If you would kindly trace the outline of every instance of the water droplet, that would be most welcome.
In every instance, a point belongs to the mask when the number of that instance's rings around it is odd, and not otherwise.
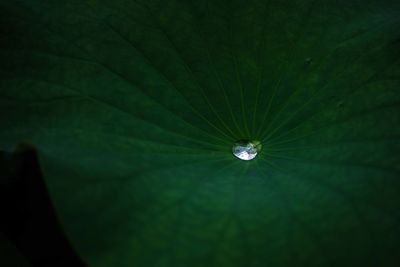
[[[232,149],[233,155],[242,160],[251,160],[255,158],[260,150],[261,150],[262,146],[260,142],[255,140],[254,141],[244,140],[238,140],[234,145]]]
[[[341,101],[337,102],[337,107],[342,108],[344,105],[344,101]]]

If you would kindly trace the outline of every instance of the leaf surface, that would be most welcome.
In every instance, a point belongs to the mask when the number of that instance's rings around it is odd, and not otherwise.
[[[81,256],[93,267],[126,266],[231,266],[395,266],[399,262],[400,210],[400,71],[400,6],[398,1],[276,1],[272,0],[160,1],[93,0],[81,1],[2,1],[0,5],[0,148],[11,150],[18,142],[29,141],[38,148],[49,190],[66,233]],[[260,140],[264,148],[254,161],[240,161],[231,154],[232,144],[241,139]]]

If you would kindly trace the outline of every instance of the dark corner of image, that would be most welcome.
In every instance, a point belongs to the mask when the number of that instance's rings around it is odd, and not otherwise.
[[[67,266],[82,267],[87,266],[79,257],[68,241],[62,229],[49,196],[41,171],[38,161],[37,153],[33,146],[26,144],[20,144],[15,151],[11,153],[0,150],[0,266],[9,267],[22,267],[26,266],[37,267],[48,267],[46,266],[59,267]]]

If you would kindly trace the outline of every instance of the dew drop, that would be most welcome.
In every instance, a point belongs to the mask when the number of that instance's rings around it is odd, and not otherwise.
[[[312,64],[313,61],[312,58],[309,57],[305,59],[306,64],[308,65]]]
[[[240,140],[236,142],[235,143],[232,149],[234,156],[242,160],[251,160],[255,158],[260,151],[262,147],[261,143],[260,142],[256,140],[252,141],[246,140]]]
[[[342,108],[344,105],[344,101],[340,100],[342,101],[337,102],[337,107]]]

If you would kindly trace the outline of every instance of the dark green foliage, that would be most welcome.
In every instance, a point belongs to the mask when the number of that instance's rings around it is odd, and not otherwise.
[[[16,1],[0,0],[0,148],[10,150],[21,141],[30,141],[38,149],[42,168],[53,201],[68,237],[84,260],[92,267],[155,267],[360,266],[398,266],[400,255],[400,2],[394,1],[233,0],[186,1],[128,0],[44,0]],[[238,161],[230,152],[234,142],[242,139],[262,141],[263,150],[253,162]]]

